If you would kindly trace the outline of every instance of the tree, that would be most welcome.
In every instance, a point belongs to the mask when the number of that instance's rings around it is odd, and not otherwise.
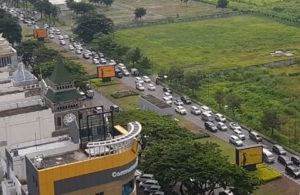
[[[201,75],[196,72],[189,72],[183,77],[185,78],[185,82],[186,86],[190,88],[191,90],[192,88],[192,90],[193,95],[196,89],[197,91],[200,87],[201,83]]]
[[[228,94],[226,97],[226,103],[227,103],[229,108],[231,109],[234,116],[235,116],[235,111],[239,109],[240,109],[241,103],[242,101],[240,97],[236,95],[231,93],[232,94]]]
[[[35,63],[35,55],[37,52],[38,51],[43,49],[44,47],[44,46],[41,42],[34,40],[27,40],[23,42],[17,46],[17,52],[19,56],[22,56],[22,60],[25,65],[28,66],[30,66],[29,65],[33,67]]]
[[[145,57],[141,57],[143,58],[138,62],[138,68],[142,70],[142,72],[148,72],[146,71],[152,68],[152,63],[149,58]]]
[[[136,9],[135,10],[135,19],[142,19],[140,18],[146,15],[146,9],[144,8],[138,8]]]
[[[183,0],[186,5],[187,5],[187,4],[189,0]]]
[[[74,33],[78,35],[83,41],[88,43],[92,41],[94,35],[98,33],[108,34],[112,32],[113,32],[113,24],[112,20],[108,18],[103,15],[99,14],[87,14],[89,15],[84,15],[80,17],[77,21],[77,25],[75,29],[74,28]]]
[[[106,7],[107,7],[111,6],[114,1],[115,0],[102,0],[102,3],[106,5]]]
[[[74,2],[69,2],[71,3],[67,4],[69,8],[75,12],[77,14],[83,14],[91,12],[95,10],[95,7],[91,4],[83,2],[78,2],[80,3]]]
[[[227,8],[227,6],[229,2],[229,0],[218,0],[217,3],[216,7],[219,8],[223,8],[221,9]]]
[[[281,119],[280,119],[278,111],[277,111],[273,109],[266,109],[263,111],[263,115],[261,119],[262,128],[267,129],[265,130],[270,130],[271,128],[272,135],[273,137],[274,129],[275,129],[279,130],[280,128],[281,123]]]
[[[22,33],[21,35],[22,30],[20,25],[19,25],[17,20],[10,15],[10,14],[5,12],[4,10],[0,9],[0,33],[3,33],[3,37],[7,39],[11,44],[18,43],[20,43],[22,39]]]
[[[135,50],[130,50],[128,54],[128,57],[133,66],[134,68],[136,64],[138,62],[139,62],[142,56],[141,50],[138,48],[133,49]]]
[[[214,95],[215,100],[219,106],[220,110],[221,109],[225,102],[225,98],[226,94],[223,90],[217,90],[215,93],[215,97]]]
[[[184,70],[182,68],[175,66],[173,66],[173,68],[172,66],[168,72],[168,79],[171,81],[175,81],[177,83],[183,80],[184,80]]]

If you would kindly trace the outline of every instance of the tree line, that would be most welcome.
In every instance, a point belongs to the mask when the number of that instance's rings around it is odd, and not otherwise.
[[[3,33],[3,37],[7,39],[11,44],[18,43],[20,43],[22,39],[22,29],[20,25],[18,24],[18,20],[15,18],[9,13],[2,9],[0,9],[0,33]]]
[[[200,143],[198,139],[207,135],[201,133],[195,134],[188,130],[180,127],[176,122],[169,117],[165,116],[160,116],[151,112],[132,111],[122,112],[117,114],[115,119],[117,123],[124,126],[131,121],[138,121],[142,124],[143,130],[142,130],[139,143],[142,149],[139,154],[139,168],[145,172],[153,174],[166,194],[213,194],[215,189],[221,188],[226,189],[230,189],[234,194],[239,195],[251,194],[260,184],[259,179],[251,173],[240,167],[234,164],[229,163],[228,158],[223,155],[218,145],[210,142]]]

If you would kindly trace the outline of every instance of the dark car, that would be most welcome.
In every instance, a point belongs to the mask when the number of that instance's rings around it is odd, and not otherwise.
[[[279,145],[275,145],[272,147],[272,151],[277,154],[280,155],[286,155],[286,151],[280,146]]]
[[[299,169],[290,165],[291,166],[286,166],[285,170],[287,174],[295,178],[299,178],[300,177],[300,173]]]
[[[123,76],[123,74],[121,70],[117,68],[115,70],[115,74],[117,78],[122,78]]]
[[[110,108],[111,111],[118,112],[120,111],[120,107],[117,105],[111,105]]]
[[[215,124],[211,122],[207,121],[209,122],[205,122],[205,127],[206,129],[211,131],[212,132],[217,132],[217,128]]]
[[[300,166],[300,158],[297,156],[293,156],[292,155],[291,160],[295,165]]]
[[[190,98],[186,96],[181,96],[181,100],[186,104],[191,104],[192,103]]]
[[[291,160],[289,160],[289,158],[285,156],[281,155],[279,155],[277,160],[278,160],[279,163],[285,166],[290,165],[292,165],[293,164]]]
[[[170,88],[164,87],[163,90],[164,92],[168,92],[168,93],[172,94],[172,90]]]

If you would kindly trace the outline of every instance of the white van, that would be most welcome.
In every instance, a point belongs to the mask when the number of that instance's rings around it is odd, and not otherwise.
[[[204,112],[201,114],[201,118],[205,121],[213,121],[213,117],[210,112]]]
[[[264,148],[263,149],[263,161],[267,163],[274,163],[275,159],[274,155],[273,154],[273,153],[268,150]]]

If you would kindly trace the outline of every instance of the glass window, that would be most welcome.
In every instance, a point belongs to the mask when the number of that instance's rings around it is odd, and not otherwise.
[[[129,181],[126,185],[125,183],[122,187],[122,195],[129,195],[133,192],[134,188],[134,180]]]
[[[57,120],[57,126],[61,126],[61,117],[58,117]]]

